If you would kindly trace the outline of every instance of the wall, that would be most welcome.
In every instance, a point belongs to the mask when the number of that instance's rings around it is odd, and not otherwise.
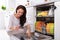
[[[19,5],[25,5],[27,1],[28,0],[16,0],[16,7]]]
[[[0,29],[3,29],[8,27],[9,19],[9,15],[13,14],[14,10],[16,6],[15,2],[16,4],[16,1],[14,0],[0,0]],[[3,10],[1,9],[2,5],[6,6],[6,10]]]
[[[16,7],[16,0],[9,0],[5,1],[7,2],[7,8],[5,14],[5,25],[7,29],[9,24],[9,20],[10,14],[11,16],[14,12]]]
[[[7,0],[0,0],[0,29],[5,29],[5,18],[6,10],[3,10],[1,9],[2,5],[6,6],[7,8]]]
[[[5,17],[4,12],[0,12],[0,29],[5,29],[5,24],[4,15]]]

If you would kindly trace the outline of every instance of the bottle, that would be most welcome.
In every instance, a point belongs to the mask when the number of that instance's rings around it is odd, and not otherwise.
[[[53,6],[52,5],[48,13],[48,16],[53,16],[54,14]]]

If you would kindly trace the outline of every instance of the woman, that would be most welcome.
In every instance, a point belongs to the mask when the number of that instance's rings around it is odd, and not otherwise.
[[[10,32],[8,33],[12,34],[17,37],[21,39],[21,40],[25,40],[23,38],[25,32],[27,36],[30,37],[31,36],[30,29],[30,25],[27,23],[26,18],[26,8],[24,6],[20,5],[16,8],[16,13],[14,13],[14,14],[10,16],[9,28]],[[15,32],[15,33],[14,34],[14,32]]]

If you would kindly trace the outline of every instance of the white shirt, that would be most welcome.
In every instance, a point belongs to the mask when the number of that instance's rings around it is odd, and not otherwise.
[[[20,26],[20,22],[19,19],[17,19],[14,15],[14,14],[10,16],[9,24],[9,28],[12,27]],[[26,20],[26,24],[25,22],[24,26],[28,25],[28,22]]]

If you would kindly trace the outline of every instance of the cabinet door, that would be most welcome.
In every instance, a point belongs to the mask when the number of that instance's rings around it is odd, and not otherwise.
[[[55,12],[55,40],[60,40],[60,2],[55,2],[55,4],[56,8],[54,14]],[[58,13],[58,14],[57,15],[57,13]]]
[[[34,32],[35,30],[34,31],[36,19],[35,17],[36,15],[36,8],[34,7],[28,7],[27,10],[27,15],[26,15],[28,23],[30,24],[31,28],[31,32]]]

